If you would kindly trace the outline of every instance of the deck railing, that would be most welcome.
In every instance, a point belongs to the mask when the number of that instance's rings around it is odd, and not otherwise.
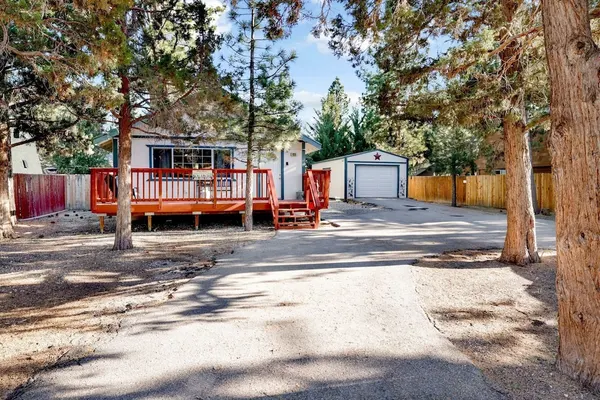
[[[314,178],[313,170],[309,170],[305,176],[305,185],[304,183],[305,191],[305,199],[309,208],[315,210],[321,209],[321,199],[320,194],[317,188],[317,184]]]
[[[269,195],[269,201],[273,218],[275,229],[279,229],[279,221],[278,217],[279,213],[279,202],[276,189],[274,178],[271,170],[268,170],[267,175],[267,187]]]
[[[330,171],[326,170],[308,170],[304,177],[305,200],[309,200],[308,196],[318,199],[320,204],[319,208],[329,208],[330,182]],[[314,189],[314,193],[310,193],[308,192]]]
[[[244,200],[246,190],[246,170],[238,169],[178,169],[140,168],[131,168],[132,203],[163,202],[216,202],[221,199],[226,200]],[[117,203],[118,195],[118,168],[92,168],[91,176],[92,205]],[[267,185],[269,169],[254,169],[253,200],[269,200],[269,191]]]

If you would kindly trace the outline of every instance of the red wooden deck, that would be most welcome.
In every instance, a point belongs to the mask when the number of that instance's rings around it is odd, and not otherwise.
[[[243,212],[245,208],[246,171],[230,169],[204,169],[200,170],[184,169],[132,168],[131,175],[132,196],[131,203],[132,215],[159,215],[236,213]],[[305,200],[289,201],[279,200],[276,191],[272,171],[268,169],[254,169],[253,205],[255,211],[271,211],[276,228],[318,227],[319,210],[328,207],[330,178],[329,171],[309,171],[304,176]],[[91,212],[101,215],[117,215],[118,182],[118,170],[114,168],[93,168],[91,172]]]

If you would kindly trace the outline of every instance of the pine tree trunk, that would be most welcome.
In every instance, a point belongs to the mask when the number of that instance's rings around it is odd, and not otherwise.
[[[251,5],[250,40],[249,80],[249,108],[247,134],[247,156],[245,206],[245,212],[244,227],[246,231],[253,231],[253,184],[254,186],[253,161],[254,140],[255,120],[256,117],[255,110],[255,40],[254,36],[255,32],[255,10],[253,5]]]
[[[527,131],[524,122],[513,115],[509,115],[504,118],[504,135],[505,147],[504,152],[507,172],[506,177],[506,189],[507,229],[504,247],[500,259],[503,262],[522,265],[539,262],[537,247],[535,227],[535,217],[531,189],[531,163],[529,155],[529,143]]]
[[[9,191],[10,159],[10,130],[5,126],[0,128],[0,240],[15,237],[11,216]]]
[[[531,188],[532,202],[535,216],[541,213],[540,207],[539,207],[537,199],[537,194],[535,180],[535,176],[533,168],[533,154],[531,136],[529,133],[528,137],[529,159],[532,167],[531,170]]]
[[[247,158],[246,179],[245,207],[244,226],[245,231],[253,231],[253,188],[254,184],[253,161],[253,154],[251,148],[251,142],[249,139],[248,144],[248,154]]]
[[[523,87],[519,82],[522,72],[520,57],[521,51],[519,42],[515,40],[500,53],[501,68],[504,72],[505,92],[510,104],[510,109],[506,111],[503,120],[504,148],[504,155],[506,167],[506,194],[507,230],[504,247],[499,261],[520,265],[524,265],[534,262],[539,262],[535,229],[535,216],[533,208],[531,189],[531,183],[532,169],[529,148],[529,137],[525,122],[525,112]],[[510,26],[516,12],[522,3],[522,0],[502,0],[502,10],[506,23]]]
[[[562,371],[600,392],[600,116],[600,51],[593,40],[589,20],[588,0],[572,0],[568,1],[542,0],[542,7],[545,39],[552,91],[551,100],[551,112],[552,124],[550,147],[552,155],[553,177],[556,204],[557,250],[557,282],[559,342],[558,367]]]
[[[453,207],[457,207],[457,184],[456,179],[457,181],[457,176],[456,174],[452,174],[452,191],[451,198],[452,198],[451,202],[451,206]]]
[[[115,238],[113,250],[124,250],[133,248],[132,234],[131,199],[131,113],[129,105],[129,81],[126,76],[122,76],[121,81],[121,93],[124,94],[125,100],[121,106],[119,114],[118,169],[118,183],[117,214]]]

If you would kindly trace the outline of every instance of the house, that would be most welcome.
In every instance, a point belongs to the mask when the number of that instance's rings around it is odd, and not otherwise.
[[[12,172],[19,174],[43,174],[42,164],[39,156],[36,144],[33,142],[25,143],[17,146],[11,147],[11,152]],[[14,145],[20,142],[28,140],[28,138],[16,132],[11,135],[11,144]]]
[[[317,162],[312,165],[313,170],[323,170],[331,172],[330,197],[344,199],[377,197],[388,198],[406,198],[408,193],[408,158],[379,149],[357,153]]]
[[[198,216],[204,213],[244,213],[246,168],[245,144],[222,141],[214,142],[202,141],[199,136],[177,136],[164,131],[154,131],[145,126],[137,126],[132,131],[132,215],[148,215],[150,224],[151,216],[157,214],[191,214],[195,216],[195,225],[198,226]],[[265,152],[256,157],[254,175],[253,201],[255,211],[272,212],[276,228],[318,227],[319,211],[327,206],[328,174],[307,172],[305,168],[306,154],[319,150],[321,144],[302,134],[298,139],[273,152]],[[113,168],[92,168],[92,211],[100,215],[115,215],[117,210],[118,136],[104,138],[98,145],[113,152]]]
[[[482,155],[476,160],[477,170],[477,174],[481,175],[498,174],[496,175],[506,174],[506,164],[504,160],[504,140],[501,132],[490,136],[486,140],[490,148],[494,149],[493,154],[488,157]],[[534,173],[552,173],[551,158],[547,143],[548,137],[540,135],[532,138],[532,147],[531,151],[532,159],[532,167]]]

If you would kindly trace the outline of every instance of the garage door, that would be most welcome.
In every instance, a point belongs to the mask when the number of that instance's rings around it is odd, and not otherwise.
[[[379,165],[375,166],[365,165],[358,165],[356,168],[356,197],[362,198],[371,197],[397,197],[398,185],[398,166],[387,166]]]

